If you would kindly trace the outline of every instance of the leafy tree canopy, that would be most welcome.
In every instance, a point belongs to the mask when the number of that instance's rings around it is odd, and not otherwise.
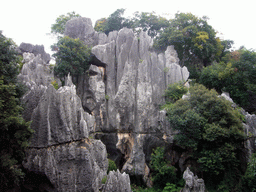
[[[212,88],[216,89],[219,93],[225,91],[229,93],[234,102],[238,104],[250,112],[256,112],[256,103],[250,103],[253,99],[250,97],[255,97],[256,93],[256,53],[253,51],[242,48],[242,49],[228,53],[223,58],[224,62],[216,63],[203,69],[200,75],[199,82],[203,84],[207,87],[212,89]]]
[[[117,31],[123,28],[124,27],[132,28],[135,32],[139,33],[141,31],[147,31],[150,36],[152,37],[156,37],[159,33],[160,31],[169,26],[169,22],[167,19],[157,15],[153,12],[152,13],[146,12],[138,13],[140,12],[135,12],[133,17],[129,18],[122,17],[125,11],[125,9],[118,9],[107,18],[103,18],[97,21],[95,25],[95,30],[103,32],[107,34],[112,31],[117,30]]]
[[[19,99],[21,91],[17,83],[18,64],[16,63],[19,59],[15,50],[15,45],[12,40],[7,38],[0,33],[0,147],[1,145],[0,154],[0,181],[1,189],[11,188],[15,185],[19,185],[19,181],[24,175],[21,169],[21,164],[24,158],[25,154],[24,152],[26,147],[28,146],[28,140],[32,134],[32,130],[30,128],[30,124],[23,119],[21,115],[22,111],[22,107],[20,105]]]
[[[118,31],[124,27],[130,27],[129,24],[129,20],[122,16],[124,15],[125,9],[117,9],[115,12],[110,15],[107,19],[105,18],[103,18],[97,21],[94,28],[95,28],[96,31],[105,32],[103,33],[109,34],[109,32],[116,30]]]
[[[170,45],[174,45],[176,51],[177,51],[181,64],[187,66],[191,72],[193,68],[202,68],[203,66],[207,66],[211,64],[211,62],[221,55],[223,48],[220,39],[216,37],[216,32],[207,22],[207,17],[199,18],[194,15],[190,13],[177,13],[174,19],[170,21],[170,26],[164,29],[162,33],[156,38],[154,46],[159,49],[164,50]]]
[[[77,77],[80,75],[85,73],[89,68],[89,64],[91,57],[91,48],[90,48],[86,45],[79,39],[73,39],[67,36],[65,36],[59,40],[57,44],[58,50],[55,54],[53,54],[56,60],[56,64],[54,68],[55,75],[56,75],[63,80],[64,80],[65,75],[66,77],[69,73],[73,77]]]
[[[233,176],[232,178],[235,183],[234,177],[239,171],[239,166],[238,153],[242,146],[242,142],[244,141],[244,137],[242,121],[242,116],[237,109],[233,109],[230,102],[222,98],[218,97],[218,93],[216,91],[207,89],[202,85],[196,84],[189,89],[189,97],[185,99],[181,99],[172,104],[168,105],[166,108],[169,121],[172,128],[180,132],[174,137],[177,144],[191,151],[191,155],[196,159],[200,167],[198,171],[205,173],[203,175],[206,181],[210,181],[217,186],[231,171]]]

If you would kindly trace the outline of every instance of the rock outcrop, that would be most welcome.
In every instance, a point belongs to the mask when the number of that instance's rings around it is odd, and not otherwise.
[[[106,175],[108,164],[106,146],[100,140],[88,139],[89,132],[92,132],[95,121],[95,117],[83,110],[81,100],[76,93],[76,87],[72,82],[71,77],[67,77],[66,85],[56,90],[50,83],[55,79],[48,65],[43,60],[40,55],[35,56],[33,53],[23,53],[25,63],[18,78],[28,87],[28,91],[22,99],[25,105],[24,118],[32,121],[31,127],[34,131],[30,146],[26,152],[27,157],[23,164],[27,171],[42,175],[50,181],[52,188],[48,191],[98,191],[102,186],[102,178]],[[33,186],[25,188],[28,190],[33,191]]]
[[[183,178],[185,181],[185,186],[182,190],[182,192],[205,192],[205,187],[204,180],[202,179],[200,179],[196,176],[194,176],[193,171],[192,173],[188,167],[187,167],[186,171],[183,174]]]
[[[95,127],[89,134],[101,139],[106,145],[111,158],[115,160],[121,170],[127,173],[132,177],[141,178],[149,187],[150,185],[148,177],[149,173],[149,169],[147,165],[153,148],[164,144],[162,143],[172,141],[172,132],[167,125],[165,118],[165,112],[160,110],[160,106],[164,103],[164,99],[163,94],[168,84],[180,81],[186,81],[189,76],[188,68],[179,66],[179,60],[173,46],[168,47],[165,53],[156,53],[153,49],[153,40],[145,32],[141,32],[138,37],[131,29],[124,28],[119,31],[110,32],[108,36],[104,34],[95,32],[92,27],[90,19],[84,18],[70,20],[66,26],[65,34],[73,38],[79,38],[84,40],[85,44],[93,45],[92,52],[94,56],[93,63],[94,66],[90,68],[89,77],[85,75],[78,80],[77,92],[82,101],[83,108],[95,117]]]
[[[50,54],[46,53],[44,49],[44,46],[42,45],[34,45],[27,43],[21,43],[19,47],[20,48],[18,48],[21,53],[21,54],[26,53],[32,53],[36,56],[40,55],[41,57],[41,58],[45,64],[48,64],[51,59]]]
[[[108,174],[106,182],[102,191],[105,192],[132,192],[130,184],[130,179],[128,174],[124,173],[120,173],[120,171],[118,170],[116,171],[110,171],[110,173]]]

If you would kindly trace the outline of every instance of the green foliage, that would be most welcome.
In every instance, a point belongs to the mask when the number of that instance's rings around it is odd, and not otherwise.
[[[53,80],[52,82],[51,80],[51,83],[56,90],[58,90],[59,86],[57,82],[55,81],[57,80]]]
[[[174,83],[167,86],[169,87],[165,90],[165,92],[164,96],[166,97],[166,101],[167,105],[169,103],[173,103],[182,98],[183,95],[187,93],[188,89],[187,86],[186,88],[182,82],[176,82],[178,83]]]
[[[152,178],[154,185],[155,188],[159,188],[162,189],[165,187],[166,183],[173,183],[177,182],[177,179],[174,167],[170,165],[170,162],[165,159],[164,154],[164,148],[162,147],[156,147],[158,148],[154,149],[152,154],[151,155],[150,167],[152,170]]]
[[[107,176],[104,176],[102,179],[101,183],[104,184],[105,184],[107,180]]]
[[[107,173],[109,173],[111,171],[116,171],[117,169],[117,167],[114,161],[110,159],[108,159],[108,168]]]
[[[210,65],[212,61],[213,61],[221,55],[223,48],[220,40],[216,37],[216,33],[214,29],[207,22],[207,17],[199,18],[194,15],[190,13],[177,13],[174,19],[170,21],[170,25],[163,30],[160,34],[155,40],[154,45],[157,49],[164,50],[170,45],[174,45],[175,50],[177,51],[180,62],[182,66],[187,66],[190,72],[194,72],[195,73],[190,75],[191,78],[195,78],[195,75],[198,69],[199,70],[204,66]]]
[[[162,192],[181,192],[179,191],[183,188],[181,187],[177,187],[177,185],[172,183],[173,184],[167,183]]]
[[[137,186],[133,184],[131,186],[132,191],[135,192],[162,192],[162,190],[161,189],[151,188],[142,188],[141,186]]]
[[[51,33],[57,35],[58,37],[62,37],[64,34],[65,30],[65,26],[67,22],[68,21],[74,18],[81,17],[78,13],[77,15],[74,11],[72,12],[70,12],[65,15],[61,15],[55,20],[55,24],[52,24],[51,29]]]
[[[118,31],[124,27],[129,27],[129,20],[121,16],[124,14],[125,10],[126,9],[117,9],[115,12],[110,15],[107,19],[105,18],[103,18],[97,21],[94,28],[96,31],[103,32],[107,34],[109,34],[109,32],[116,30]]]
[[[250,95],[256,95],[256,52],[244,49],[243,49],[237,51],[231,52],[226,55],[226,59],[227,63],[224,62],[216,63],[203,69],[200,75],[199,82],[203,84],[207,87],[211,89],[212,88],[216,89],[218,92],[225,91],[229,93],[234,102],[238,104],[243,107],[247,111],[252,113],[256,111],[256,103],[251,103]]]
[[[89,64],[91,57],[91,48],[90,48],[82,43],[84,42],[78,39],[73,39],[67,36],[65,36],[59,40],[57,44],[58,48],[58,49],[57,53],[53,54],[56,60],[56,64],[54,68],[54,71],[55,75],[62,79],[69,74],[69,72],[72,77],[77,77],[80,75],[85,73],[89,68]]]
[[[109,97],[106,93],[105,98],[107,100],[109,100]]]
[[[167,19],[157,15],[153,12],[149,13],[150,12],[144,12],[138,13],[140,12],[135,12],[134,15],[134,17],[130,19],[130,25],[133,29],[134,31],[138,33],[141,31],[147,32],[149,36],[153,37],[153,38],[157,36],[162,30],[170,25],[169,20],[167,20]]]
[[[0,33],[0,100],[0,147],[1,145],[0,154],[0,181],[1,189],[6,190],[13,187],[15,185],[19,185],[20,180],[24,175],[21,169],[21,164],[24,159],[25,155],[25,148],[29,145],[28,141],[32,134],[32,130],[30,128],[30,123],[25,121],[22,117],[21,113],[23,109],[20,105],[19,99],[22,94],[21,86],[17,82],[17,75],[19,70],[17,62],[19,59],[16,52],[14,51],[15,45],[12,40],[7,38]]]
[[[245,174],[242,179],[242,184],[241,189],[244,191],[252,191],[252,192],[256,191],[256,153],[253,153],[251,157],[246,170]]]
[[[226,178],[233,181],[229,187],[231,188],[235,186],[236,178],[239,172],[240,161],[238,159],[238,153],[241,148],[245,137],[243,131],[243,127],[241,117],[238,110],[232,108],[231,103],[223,98],[218,97],[218,93],[216,91],[207,89],[202,85],[196,84],[189,89],[190,94],[188,98],[183,100],[178,100],[167,108],[167,113],[170,124],[173,129],[180,132],[174,137],[175,141],[178,145],[191,151],[191,155],[196,159],[199,164],[199,171],[203,171],[206,181],[210,181],[215,185],[220,184],[220,181]],[[232,178],[226,176],[231,172],[235,170],[236,174],[231,175]]]

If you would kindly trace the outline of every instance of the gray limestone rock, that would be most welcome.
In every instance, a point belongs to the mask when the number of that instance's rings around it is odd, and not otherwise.
[[[102,186],[101,180],[106,174],[108,163],[107,158],[107,154],[105,146],[102,142],[97,140],[83,139],[83,140],[59,144],[57,145],[39,149],[33,148],[28,149],[26,153],[27,155],[26,161],[23,162],[23,166],[27,169],[34,172],[44,174],[49,179],[56,190],[60,192],[73,191],[98,191]]]
[[[194,176],[193,171],[192,173],[188,167],[187,167],[186,171],[183,174],[183,178],[185,181],[185,186],[182,191],[183,192],[205,192],[205,188],[204,181],[203,179],[198,179],[198,177],[196,176]]]
[[[36,57],[37,56],[40,54],[43,62],[44,64],[48,64],[51,59],[50,54],[47,54],[44,49],[44,46],[42,45],[33,45],[28,43],[24,43],[24,42],[20,44],[19,49],[22,52],[20,53],[25,53],[25,52],[29,53],[33,53]]]
[[[106,183],[104,187],[103,188],[103,192],[132,192],[130,185],[130,179],[128,174],[124,173],[120,173],[118,169],[117,171],[110,171],[110,173],[108,174]]]
[[[33,85],[34,85],[41,86],[39,85],[48,86],[55,79],[51,69],[50,69],[49,65],[45,64],[40,54],[36,56],[32,53],[24,52],[23,55],[23,61],[24,63],[20,73],[18,76],[18,79],[22,82],[29,88],[31,89]]]
[[[30,127],[35,130],[31,143],[31,146],[36,147],[46,147],[57,144],[62,143],[69,142],[82,139],[88,137],[89,131],[91,129],[93,129],[94,117],[87,113],[85,113],[82,107],[80,98],[76,94],[76,90],[75,85],[71,84],[70,86],[65,86],[55,90],[52,85],[48,86],[46,91],[41,97],[37,107],[33,111],[31,118],[32,122]]]
[[[106,174],[108,164],[106,146],[99,140],[88,139],[89,132],[94,131],[95,121],[95,117],[91,114],[85,112],[82,106],[81,100],[76,93],[76,86],[73,84],[70,75],[66,79],[66,85],[57,90],[50,84],[54,78],[48,65],[42,63],[42,59],[40,54],[36,56],[32,53],[24,53],[24,63],[23,68],[18,79],[28,86],[28,91],[22,99],[25,106],[24,117],[27,121],[32,121],[31,127],[34,131],[29,147],[26,152],[27,159],[22,163],[28,172],[45,176],[49,181],[54,191],[99,191],[99,188],[102,188],[102,179]],[[95,96],[98,102],[102,101],[105,89],[103,84],[93,83],[102,78],[103,71],[92,66],[90,69],[93,75],[90,83],[95,90]]]
[[[92,22],[90,18],[80,17],[78,18],[74,18],[70,20],[66,23],[65,31],[65,35],[75,39],[75,38],[79,38],[80,40],[84,41],[86,45],[94,45],[98,44],[98,35],[95,31],[92,25]],[[101,38],[101,43],[103,43],[104,41],[102,42],[102,36]]]
[[[103,109],[107,111],[101,113],[107,115],[100,129],[104,132],[118,132],[118,140],[116,146],[123,154],[125,158],[125,163],[122,170],[132,175],[140,175],[146,184],[148,176],[146,176],[147,170],[146,159],[150,158],[150,153],[143,149],[145,140],[143,134],[154,137],[154,134],[159,134],[162,141],[172,142],[171,132],[167,126],[168,124],[160,111],[159,106],[164,103],[164,99],[163,94],[168,84],[180,81],[186,81],[189,75],[187,68],[179,66],[179,60],[176,52],[173,47],[169,47],[165,53],[158,54],[152,50],[152,40],[145,32],[141,32],[138,38],[131,29],[123,28],[118,33],[114,32],[108,36],[112,41],[102,45],[97,45],[92,48],[92,52],[97,59],[106,65],[106,70],[105,75],[106,79],[105,84],[106,90],[105,92],[108,96],[108,100],[102,103]],[[124,141],[131,144],[125,145]],[[132,170],[137,170],[135,174]],[[120,133],[124,135],[119,137]]]

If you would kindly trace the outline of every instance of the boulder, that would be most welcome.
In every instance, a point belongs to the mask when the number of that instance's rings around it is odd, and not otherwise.
[[[44,64],[48,64],[51,59],[50,54],[46,53],[44,49],[44,46],[42,45],[34,45],[27,43],[22,42],[19,47],[19,49],[21,52],[22,53],[32,53],[36,56],[38,56],[40,53],[43,63]]]
[[[194,176],[193,171],[192,173],[188,167],[187,168],[183,174],[183,178],[185,181],[185,186],[182,191],[183,192],[205,192],[205,187],[204,180],[202,179],[200,179],[196,176]]]
[[[90,18],[80,17],[78,18],[74,18],[70,20],[66,23],[64,36],[65,35],[75,39],[78,38],[83,41],[84,41],[86,45],[88,45],[92,46],[97,44],[98,42],[98,33],[96,33],[92,25],[92,22]],[[102,37],[101,36],[101,40],[102,42],[102,38],[105,39]]]
[[[107,177],[107,179],[102,191],[105,192],[132,192],[130,184],[130,179],[128,174],[124,173],[120,173],[120,171],[118,170],[116,171],[110,171]]]

